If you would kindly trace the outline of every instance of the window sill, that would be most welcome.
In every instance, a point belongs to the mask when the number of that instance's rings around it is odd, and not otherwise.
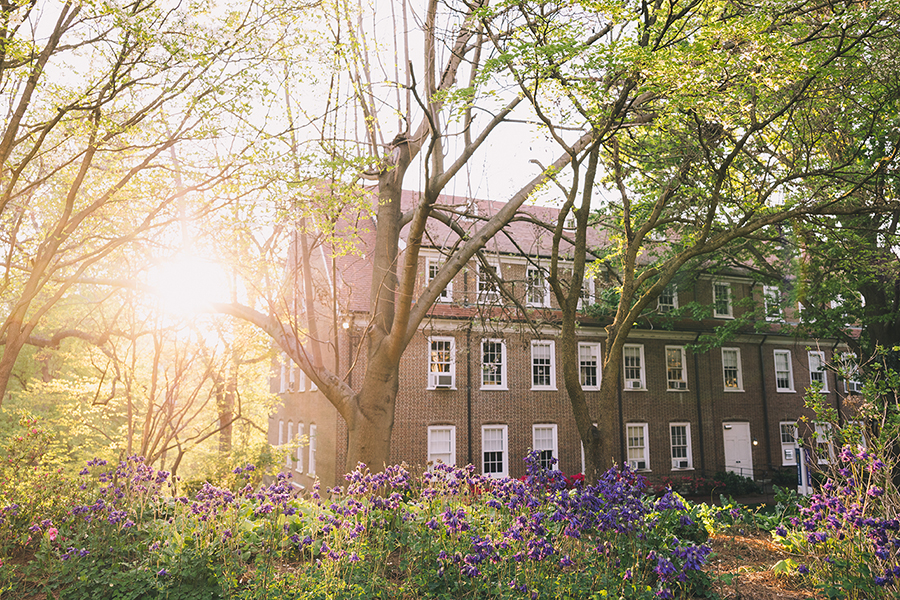
[[[735,317],[732,315],[713,314],[713,318],[718,319],[733,320]]]
[[[672,470],[673,472],[678,471],[676,472],[693,471],[695,470],[695,468],[691,466],[692,467],[678,468],[674,468],[673,466]]]
[[[508,391],[509,388],[505,386],[490,386],[486,387],[482,386],[479,391]]]
[[[797,392],[793,389],[783,388],[777,388],[776,391],[778,393],[795,393]]]
[[[540,387],[532,387],[531,386],[530,391],[550,391],[555,392],[559,390],[554,386],[552,387],[546,386],[542,386]]]
[[[688,388],[667,388],[666,391],[669,392],[688,392],[691,390]]]
[[[645,392],[649,390],[645,387],[640,387],[642,388],[624,388],[624,390],[622,391],[629,392],[633,392],[631,391],[638,392]]]
[[[725,388],[723,391],[727,393],[732,393],[743,392],[746,391],[742,388],[736,388],[738,389],[732,388]]]
[[[451,387],[427,387],[426,390],[429,391],[455,391],[458,389],[455,385]]]

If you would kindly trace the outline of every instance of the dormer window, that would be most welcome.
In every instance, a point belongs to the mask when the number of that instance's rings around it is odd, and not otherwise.
[[[717,318],[733,318],[732,297],[731,287],[730,283],[717,281],[713,283],[713,315]]]
[[[529,265],[526,270],[526,303],[530,306],[548,306],[550,298],[549,291],[549,286],[543,272],[540,268]]]

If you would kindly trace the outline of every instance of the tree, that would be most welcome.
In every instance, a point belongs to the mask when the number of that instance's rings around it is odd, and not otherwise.
[[[0,293],[6,307],[0,327],[0,403],[7,391],[16,361],[25,345],[54,346],[69,336],[103,343],[111,332],[90,332],[62,325],[54,331],[40,329],[52,311],[64,313],[78,300],[78,288],[86,282],[116,279],[116,265],[128,245],[176,221],[188,201],[214,207],[215,199],[201,195],[234,174],[245,160],[246,145],[222,130],[222,118],[246,109],[245,100],[256,83],[249,70],[266,57],[260,40],[278,10],[254,3],[211,11],[203,3],[177,7],[151,0],[136,0],[130,3],[12,2],[0,6],[0,84],[8,105],[0,135],[0,236],[6,244]],[[179,168],[172,165],[175,149],[184,148]]]
[[[551,173],[559,172],[596,137],[590,130],[571,144],[571,149],[528,181],[471,234],[456,224],[466,208],[438,204],[439,195],[464,168],[483,143],[523,100],[520,94],[503,94],[500,88],[485,88],[486,79],[497,74],[484,70],[490,59],[483,28],[476,16],[483,3],[442,3],[427,1],[421,21],[423,60],[415,63],[405,61],[384,74],[392,92],[379,97],[371,64],[379,64],[374,53],[366,53],[373,39],[362,35],[358,25],[365,17],[347,11],[345,4],[332,5],[329,26],[340,61],[334,68],[323,118],[316,122],[325,159],[313,162],[308,176],[301,173],[302,158],[295,137],[286,136],[289,171],[295,173],[290,228],[295,230],[286,274],[299,277],[297,287],[280,298],[271,298],[261,307],[235,303],[219,305],[217,309],[258,325],[316,384],[348,424],[348,465],[363,461],[376,470],[388,461],[401,356],[441,291],[504,225]],[[364,335],[366,366],[357,388],[351,388],[324,358],[338,331],[337,294],[325,290],[327,308],[324,320],[316,306],[314,246],[321,243],[334,250],[346,244],[334,230],[354,220],[343,218],[371,200],[351,185],[359,178],[377,181],[377,200],[372,208],[377,221],[371,263],[371,305]],[[438,219],[452,227],[461,237],[428,285],[416,296],[419,253],[429,219]],[[402,206],[402,191],[411,165],[422,154],[422,192],[411,210]],[[346,142],[345,131],[334,132],[335,123],[348,122],[364,132],[363,139]],[[344,119],[334,117],[328,107],[343,106],[345,101],[353,103]],[[480,129],[476,129],[475,107],[492,112]],[[383,131],[395,116],[399,132],[390,142]],[[408,53],[413,44],[403,37],[395,45],[397,53]],[[410,31],[396,22],[409,16],[404,4],[402,16],[394,19],[396,31]],[[247,245],[266,249],[272,245],[255,241]],[[349,99],[341,95],[343,88],[353,91]],[[348,77],[342,88],[340,72]],[[302,324],[293,319],[292,313],[300,315]],[[401,251],[402,229],[407,228]],[[304,212],[316,206],[319,212]],[[364,155],[352,154],[362,148]]]
[[[559,180],[568,192],[563,217],[581,194],[581,208],[575,212],[580,229],[591,224],[609,231],[610,247],[599,249],[598,265],[619,296],[606,335],[599,415],[591,415],[578,380],[577,345],[574,340],[576,291],[557,283],[553,286],[563,310],[562,335],[565,382],[585,449],[589,479],[597,476],[616,455],[616,397],[623,347],[630,331],[680,270],[749,237],[805,215],[850,215],[897,210],[897,199],[867,193],[897,157],[896,90],[887,77],[873,76],[897,46],[897,11],[858,2],[839,6],[741,5],[695,0],[689,2],[619,3],[518,3],[503,15],[515,25],[513,34],[497,32],[493,39],[551,137],[564,146],[569,129],[599,132],[598,180],[604,184],[603,205],[588,219],[593,183],[591,175],[584,182]],[[580,285],[579,261],[588,249],[582,243],[575,246],[575,285]],[[869,142],[884,131],[888,139],[874,155]],[[483,21],[487,29],[497,14],[489,14]],[[556,243],[561,239],[562,224],[556,224]],[[559,62],[560,54],[577,58]],[[855,137],[842,135],[852,126]]]

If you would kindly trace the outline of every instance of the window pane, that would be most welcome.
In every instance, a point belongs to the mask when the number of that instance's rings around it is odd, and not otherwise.
[[[581,379],[581,385],[584,387],[597,387],[598,383],[597,372],[598,357],[597,356],[597,347],[594,345],[579,345],[579,359]]]
[[[532,386],[536,386],[548,387],[552,386],[552,349],[550,344],[544,343],[532,344],[532,364],[533,374]]]
[[[501,342],[487,341],[483,341],[483,348],[482,371],[482,386],[503,386],[503,381],[502,365],[503,363],[503,345]]]

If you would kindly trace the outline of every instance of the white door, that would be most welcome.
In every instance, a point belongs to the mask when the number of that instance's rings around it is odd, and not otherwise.
[[[746,422],[724,422],[723,427],[724,448],[725,456],[725,469],[730,472],[734,472],[745,477],[753,478],[752,449],[750,430],[750,424]]]

